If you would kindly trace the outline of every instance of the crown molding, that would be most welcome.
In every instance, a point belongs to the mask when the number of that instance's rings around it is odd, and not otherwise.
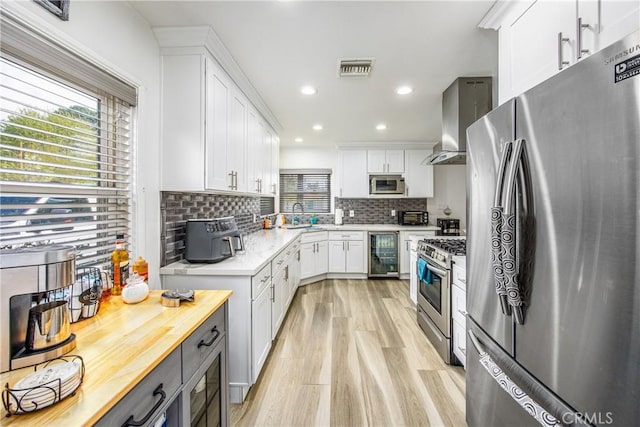
[[[432,149],[438,142],[418,141],[409,142],[397,141],[384,141],[362,142],[354,142],[346,141],[344,142],[338,142],[334,145],[339,149],[400,149],[404,150],[407,149]]]
[[[531,6],[536,1],[530,0],[497,0],[487,12],[481,20],[478,25],[479,28],[488,29],[499,30],[500,28],[510,16],[516,14],[520,15],[525,10]]]

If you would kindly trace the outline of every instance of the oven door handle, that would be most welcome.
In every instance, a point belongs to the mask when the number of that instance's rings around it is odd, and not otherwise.
[[[437,267],[427,261],[427,268],[428,268],[433,272],[443,277],[446,277],[448,273],[447,270],[444,270]]]

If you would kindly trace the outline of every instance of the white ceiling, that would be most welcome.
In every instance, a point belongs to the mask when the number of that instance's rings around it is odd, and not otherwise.
[[[385,141],[394,142],[439,141],[441,134],[441,94],[456,77],[465,76],[497,76],[497,35],[494,31],[477,29],[477,25],[494,1],[451,1],[257,1],[132,1],[133,6],[154,26],[175,26],[208,25],[212,27],[283,127],[280,137],[282,145],[318,145],[349,141],[360,142]],[[338,58],[373,57],[375,62],[370,78],[337,78]],[[319,92],[311,97],[302,95],[298,89],[307,83],[317,87]],[[413,94],[402,97],[394,92],[401,83],[414,87]],[[374,126],[379,123],[387,124],[388,130],[378,132]],[[316,122],[325,128],[320,132],[310,129]],[[304,143],[298,144],[293,142],[295,137],[303,137]]]

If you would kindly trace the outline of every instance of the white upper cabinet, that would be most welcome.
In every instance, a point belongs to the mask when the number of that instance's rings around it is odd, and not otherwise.
[[[206,189],[217,190],[234,190],[233,172],[229,167],[229,153],[231,155],[229,134],[231,87],[231,82],[222,70],[215,65],[212,59],[206,57],[206,112],[205,127],[206,131],[205,150],[205,161]]]
[[[499,85],[498,92],[500,104],[540,83],[550,77],[640,28],[640,1],[598,0],[549,1],[538,0],[527,2],[498,2],[480,24],[481,28],[491,28],[499,30]]]
[[[244,192],[250,191],[247,182],[248,176],[247,172],[248,166],[248,102],[239,90],[233,89],[231,99],[228,151],[227,155],[229,162],[227,167],[228,173],[231,173],[233,190]]]
[[[434,197],[434,192],[433,166],[427,164],[423,162],[428,156],[432,154],[432,149],[421,149],[417,150],[405,150],[405,192],[408,197]]]
[[[339,188],[338,196],[348,198],[357,198],[368,197],[369,193],[368,185],[367,162],[367,150],[339,150],[338,181]]]
[[[403,173],[405,168],[404,159],[404,150],[367,150],[367,169],[368,173],[399,174]]]
[[[169,191],[203,191],[205,186],[205,164],[204,160],[205,142],[205,93],[203,89],[205,85],[205,58],[200,55],[185,54],[162,56],[162,74],[165,82],[162,87],[162,97],[163,101],[161,126],[162,130],[162,189]],[[179,76],[183,76],[180,80],[180,84],[173,83]]]
[[[162,168],[161,189],[168,191],[218,191],[272,195],[277,194],[278,171],[278,136],[264,117],[268,118],[277,126],[276,120],[237,66],[225,51],[217,52],[219,45],[213,42],[217,36],[204,27],[155,28],[154,30],[162,50]],[[231,70],[236,81],[224,70]]]

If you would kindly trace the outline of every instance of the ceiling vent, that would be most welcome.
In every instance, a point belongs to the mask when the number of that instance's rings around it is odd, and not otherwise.
[[[368,77],[371,71],[373,65],[374,59],[372,58],[365,59],[343,59],[339,60],[338,77]]]

